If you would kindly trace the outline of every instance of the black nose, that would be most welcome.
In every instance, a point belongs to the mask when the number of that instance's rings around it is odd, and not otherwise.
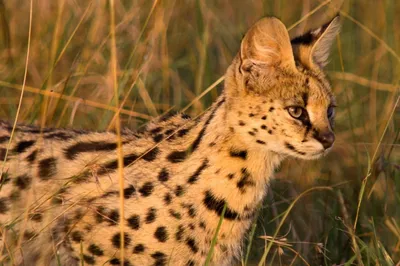
[[[333,132],[329,130],[330,131],[327,131],[319,132],[316,137],[317,140],[323,145],[324,149],[327,149],[331,147],[335,140],[335,136]]]

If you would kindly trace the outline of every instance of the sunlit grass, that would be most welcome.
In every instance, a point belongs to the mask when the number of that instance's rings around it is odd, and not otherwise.
[[[205,111],[221,91],[224,73],[237,51],[241,38],[248,27],[263,15],[276,15],[291,29],[291,36],[328,20],[335,11],[331,9],[337,1],[300,0],[262,1],[148,1],[102,0],[98,1],[43,0],[34,2],[31,9],[28,1],[5,1],[0,4],[0,119],[44,126],[96,130],[114,130],[120,127],[138,128],[155,116],[172,109],[185,111],[195,116]],[[341,10],[343,28],[332,53],[331,62],[327,68],[338,103],[336,125],[337,142],[332,152],[322,160],[311,162],[287,160],[278,171],[271,187],[269,196],[259,214],[258,222],[244,247],[242,265],[355,265],[392,265],[400,262],[400,156],[399,126],[400,60],[399,1],[390,0],[367,4],[364,0],[344,1]],[[328,187],[330,192],[314,190],[303,197],[310,187]],[[29,26],[29,14],[32,9],[32,27]],[[30,47],[29,63],[26,55]]]

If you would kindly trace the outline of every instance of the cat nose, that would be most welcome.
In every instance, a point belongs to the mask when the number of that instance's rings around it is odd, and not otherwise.
[[[316,137],[317,140],[323,145],[324,149],[326,149],[330,148],[333,144],[335,140],[335,136],[333,132],[329,130],[327,131],[323,131],[318,133]]]

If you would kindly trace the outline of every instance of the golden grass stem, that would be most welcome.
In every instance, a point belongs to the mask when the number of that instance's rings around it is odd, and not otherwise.
[[[317,186],[319,187],[314,187],[307,190],[303,192],[298,196],[295,199],[289,206],[285,212],[272,238],[270,239],[268,244],[264,251],[264,252],[258,264],[258,266],[263,266],[266,261],[266,259],[271,248],[279,232],[290,212],[296,203],[304,196],[310,192],[318,190],[327,190],[332,191],[332,187],[321,186]]]
[[[71,42],[77,31],[81,25],[88,12],[89,11],[92,4],[92,2],[90,2],[87,7],[83,15],[82,15],[80,20],[69,38],[66,43],[63,47],[60,53],[57,58],[51,66],[46,78],[42,87],[46,84],[52,85],[48,82],[51,78],[54,70],[56,66],[64,54],[67,48]],[[42,110],[41,128],[44,128],[46,123],[46,118],[48,107],[48,98],[47,94],[46,94],[43,101],[41,105],[42,106]],[[46,90],[47,91],[51,90],[48,86]]]
[[[27,77],[29,61],[31,43],[32,25],[33,4],[33,0],[30,0],[29,19],[28,37],[27,42],[27,49],[26,54],[25,67],[22,86],[21,88],[21,92],[17,109],[13,125],[5,154],[0,173],[0,177],[3,181],[3,174],[5,165],[7,158],[11,145],[20,112],[21,108],[26,85],[26,81]],[[2,186],[3,182],[1,182],[0,187],[0,192]]]
[[[325,1],[309,12],[299,20],[287,28],[288,30],[289,31],[290,31],[305,20],[316,12],[323,7],[331,2],[331,0],[327,0]]]
[[[377,40],[380,44],[384,46],[387,51],[394,56],[399,63],[400,63],[400,57],[384,40],[374,33],[367,27],[363,24],[354,18],[344,11],[341,10],[340,13],[342,15],[357,25],[363,30],[369,34],[372,37]]]
[[[207,88],[199,95],[195,98],[186,106],[181,110],[181,112],[185,112],[188,109],[195,103],[197,102],[209,92],[215,88],[218,85],[225,79],[225,76],[221,76],[221,77]]]
[[[119,218],[120,240],[120,259],[121,265],[124,265],[125,246],[124,227],[124,174],[123,153],[121,135],[121,128],[119,112],[117,110],[115,117],[115,125],[117,146],[118,168],[119,192],[120,205],[119,208],[120,215]],[[111,19],[110,28],[111,38],[110,42],[111,50],[111,65],[114,94],[115,105],[117,109],[119,106],[119,96],[117,74],[117,55],[116,48],[115,25],[115,19],[114,0],[109,0],[110,8],[110,21]]]
[[[212,258],[214,250],[214,248],[217,242],[218,236],[218,234],[221,228],[224,219],[225,211],[226,213],[227,204],[225,203],[223,208],[221,214],[216,230],[211,243],[209,251],[207,255],[206,260],[204,265],[206,266],[210,265]]]
[[[393,115],[399,102],[400,98],[400,96],[398,96],[391,113],[387,120],[384,130],[382,133],[379,141],[372,157],[369,161],[369,166],[366,174],[363,180],[363,186],[365,187],[366,184],[370,175],[372,174],[373,168],[374,163],[379,150],[384,137],[386,132],[393,117]],[[357,226],[362,199],[363,199],[364,189],[361,189],[359,194],[357,210],[353,227],[355,232]]]
[[[335,79],[352,82],[362,86],[371,88],[372,87],[377,90],[381,91],[396,92],[399,90],[399,87],[394,85],[380,82],[368,79],[352,73],[344,72],[329,72],[329,76]]]
[[[133,117],[141,118],[147,120],[153,119],[148,115],[128,110],[124,109],[120,109],[116,107],[101,103],[89,100],[84,99],[79,97],[65,95],[52,91],[43,91],[37,88],[32,87],[24,85],[24,90],[30,92],[43,95],[47,95],[51,97],[58,98],[74,103],[81,102],[86,105],[93,107],[102,109],[115,112],[115,113],[119,112]],[[22,86],[2,81],[0,81],[0,86],[2,86],[15,89],[22,90]]]

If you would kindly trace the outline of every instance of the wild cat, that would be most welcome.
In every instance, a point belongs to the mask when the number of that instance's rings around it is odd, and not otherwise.
[[[160,118],[148,124],[146,130],[140,133],[124,132],[122,137],[124,189],[120,194],[116,135],[111,132],[83,132],[59,129],[42,129],[26,126],[19,126],[12,142],[1,179],[0,202],[0,215],[2,246],[1,260],[6,264],[29,265],[78,265],[82,263],[89,265],[204,265],[218,223],[223,214],[223,220],[211,261],[211,265],[231,265],[235,259],[240,257],[242,242],[266,193],[266,187],[275,169],[285,157],[290,156],[306,159],[318,159],[330,149],[335,140],[333,129],[335,100],[323,70],[327,62],[330,47],[340,28],[338,17],[317,29],[290,40],[286,27],[277,18],[269,17],[260,20],[249,29],[241,43],[240,50],[227,70],[223,92],[209,110],[199,118],[194,120],[183,114]],[[3,122],[0,126],[0,158],[4,159],[12,127]],[[121,216],[120,197],[124,197],[124,212]],[[121,247],[125,252],[121,258]]]

